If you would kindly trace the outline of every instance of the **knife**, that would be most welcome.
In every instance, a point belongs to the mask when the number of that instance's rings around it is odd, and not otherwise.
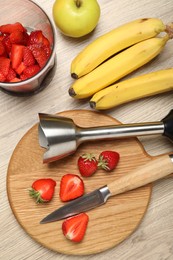
[[[116,180],[104,186],[78,198],[70,202],[56,210],[51,213],[41,220],[41,224],[47,223],[60,220],[92,209],[97,207],[105,203],[111,197],[143,186],[150,183],[167,176],[173,172],[173,153],[171,154],[166,154],[158,156],[154,158],[143,166],[141,166],[125,175],[120,177]]]

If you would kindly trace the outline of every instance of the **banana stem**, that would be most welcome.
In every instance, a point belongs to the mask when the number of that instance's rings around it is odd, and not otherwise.
[[[168,34],[169,38],[169,39],[173,39],[173,23],[171,23],[167,25],[166,26],[165,32]]]
[[[77,8],[78,6],[78,9],[81,5],[81,0],[75,0]]]

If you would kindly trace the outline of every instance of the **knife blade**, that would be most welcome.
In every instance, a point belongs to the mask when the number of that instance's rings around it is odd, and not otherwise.
[[[107,186],[105,186],[85,195],[74,200],[68,203],[67,204],[67,205],[61,207],[53,212],[47,216],[40,222],[41,224],[55,221],[68,217],[75,215],[81,212],[85,212],[91,209],[99,206],[105,203],[110,195],[110,194],[109,190]]]
[[[139,167],[133,171],[129,173],[118,178],[118,179],[111,183],[93,191],[74,200],[54,211],[41,220],[40,224],[43,224],[59,220],[90,210],[103,204],[107,201],[109,197],[123,193],[140,187],[155,181],[164,177],[172,173],[173,171],[173,154],[163,154],[165,155],[158,156],[154,158],[144,165]]]

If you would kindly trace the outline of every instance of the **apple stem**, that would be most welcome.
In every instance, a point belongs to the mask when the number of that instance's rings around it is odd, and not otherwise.
[[[76,6],[79,8],[81,5],[81,0],[76,0]]]

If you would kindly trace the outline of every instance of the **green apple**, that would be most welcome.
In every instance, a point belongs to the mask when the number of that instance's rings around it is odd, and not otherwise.
[[[97,1],[98,0],[56,0],[53,6],[53,18],[56,25],[62,33],[68,36],[75,37],[80,37],[85,35],[93,31],[97,24],[100,16],[100,7]]]

